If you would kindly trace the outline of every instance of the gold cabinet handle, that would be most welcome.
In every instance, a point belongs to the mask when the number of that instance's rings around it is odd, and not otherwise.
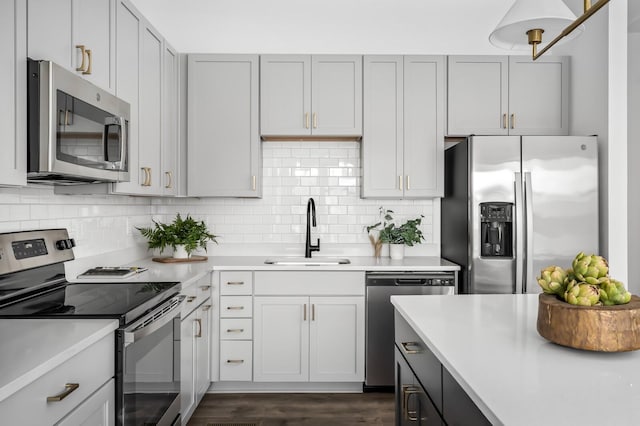
[[[411,346],[419,348],[420,346],[418,342],[402,342],[401,345],[406,355],[407,354],[417,354],[421,352],[420,350],[416,349],[409,349],[410,345]]]
[[[308,129],[309,129],[310,123],[309,118],[309,114],[307,111],[305,114],[305,128]]]
[[[516,128],[515,127],[515,115],[513,112],[510,117],[510,122],[511,120],[510,127],[512,129]]]
[[[231,364],[240,364],[244,363],[244,360],[240,359],[230,359],[226,360],[226,363]]]
[[[408,174],[406,177],[406,190],[409,191],[410,189],[410,177]]]
[[[244,310],[244,306],[229,306],[225,308],[228,310]]]
[[[61,401],[77,389],[79,388],[79,384],[77,383],[68,383],[66,384],[65,385],[65,390],[59,394],[52,396],[47,397],[47,402],[57,402]]]
[[[145,174],[145,177],[143,183],[142,182],[141,186],[151,186],[151,170],[153,170],[149,167],[141,167]]]
[[[252,191],[256,191],[256,186],[257,188],[256,182],[257,180],[255,175],[253,175],[252,178]]]
[[[172,173],[171,171],[166,171],[165,174],[168,180],[167,179],[167,183],[165,187],[167,189],[171,189],[172,187],[173,182]]]
[[[189,303],[193,302],[197,297],[195,296],[191,296],[187,297],[187,298],[186,302]]]
[[[244,285],[244,281],[230,281],[226,283],[228,284],[226,285]]]
[[[244,332],[244,329],[240,328],[238,329],[227,329],[226,332],[229,333],[240,333]]]
[[[403,179],[402,175],[399,175],[398,178],[399,190],[402,191],[403,191]]]
[[[82,71],[82,74],[85,75],[90,75],[92,72],[92,51],[89,49],[85,49],[86,52],[88,60],[88,66],[86,70]]]
[[[303,307],[303,321],[306,321],[307,319],[307,304],[304,304]]]
[[[76,68],[76,71],[80,71],[84,73],[86,70],[86,61],[85,63],[86,52],[85,45],[75,45],[76,49],[80,49],[82,58],[80,66]]]
[[[315,321],[315,304],[312,304],[311,307],[311,321]]]
[[[318,123],[317,114],[315,111],[313,114],[313,127],[315,130],[318,126]]]
[[[508,114],[504,113],[502,119],[503,117],[502,124],[503,129],[507,129],[507,115]]]
[[[205,286],[201,286],[200,288],[202,291],[206,291],[210,289],[212,287],[209,285],[203,285]]]
[[[205,305],[203,306],[202,307],[202,311],[208,311],[211,307],[212,309],[212,305]]]
[[[420,387],[413,385],[403,385],[402,386],[403,412],[405,420],[414,421],[418,421],[417,410],[409,410],[409,405],[411,396],[416,395],[420,393]]]
[[[198,331],[195,335],[196,338],[201,338],[202,336],[202,322],[200,318],[196,318],[198,319],[195,319],[195,322],[198,326]]]

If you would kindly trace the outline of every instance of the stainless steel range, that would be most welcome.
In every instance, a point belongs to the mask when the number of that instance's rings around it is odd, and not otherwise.
[[[64,261],[74,260],[73,249],[75,243],[65,228],[0,234],[0,318],[113,318],[121,322],[116,334],[116,361],[115,372],[116,394],[116,425],[172,425],[180,423],[180,306],[184,297],[179,294],[180,284],[175,282],[68,283],[65,278]]]

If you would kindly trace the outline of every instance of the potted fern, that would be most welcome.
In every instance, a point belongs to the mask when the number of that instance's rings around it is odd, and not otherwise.
[[[366,228],[374,245],[385,243],[389,243],[389,254],[392,259],[404,259],[404,247],[421,243],[424,239],[422,232],[419,228],[423,216],[414,219],[410,219],[397,227],[392,216],[393,211],[389,210],[384,210],[381,206],[380,213],[384,220]],[[373,239],[371,236],[371,230],[379,230],[378,239]]]
[[[154,226],[146,228],[137,228],[148,241],[148,249],[159,249],[161,254],[168,246],[173,249],[173,257],[182,259],[191,257],[192,252],[199,247],[207,251],[207,242],[212,241],[216,243],[217,236],[209,232],[204,221],[195,221],[188,213],[184,220],[178,212],[172,223],[166,224],[154,221]]]

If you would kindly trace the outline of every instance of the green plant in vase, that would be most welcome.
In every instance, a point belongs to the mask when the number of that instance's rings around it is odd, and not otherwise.
[[[207,252],[207,242],[212,241],[217,244],[217,236],[209,232],[204,221],[197,221],[188,214],[184,220],[178,212],[172,223],[167,224],[154,221],[154,226],[145,228],[137,228],[147,240],[149,249],[159,249],[161,254],[166,248],[171,247],[174,251],[174,257],[191,257],[191,253],[198,248],[202,248]]]

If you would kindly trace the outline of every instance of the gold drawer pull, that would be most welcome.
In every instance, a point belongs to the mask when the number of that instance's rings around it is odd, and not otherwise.
[[[92,74],[92,52],[90,49],[86,49],[85,51],[87,56],[88,61],[88,65],[85,71],[84,69],[82,72],[83,75],[88,75]]]
[[[227,285],[243,285],[245,284],[244,281],[231,281],[227,282]]]
[[[201,338],[202,336],[202,322],[200,318],[197,318],[195,321],[198,326],[198,331],[195,335],[196,338]]]
[[[211,305],[204,305],[202,308],[203,311],[207,311],[213,306]]]
[[[226,329],[227,333],[240,333],[244,332],[244,329],[240,328],[238,329]]]
[[[77,389],[79,388],[79,384],[77,383],[68,383],[66,384],[65,385],[65,390],[61,393],[57,395],[47,397],[47,402],[56,402],[61,401]]]
[[[209,285],[204,285],[206,286],[202,286],[199,288],[203,291],[206,291],[210,289],[212,287]]]
[[[197,297],[195,296],[190,296],[188,297],[187,298],[187,303],[190,303],[194,301]]]
[[[401,345],[403,349],[406,354],[416,354],[421,353],[421,351],[417,349],[409,349],[410,346],[420,348],[420,346],[418,342],[402,342]]]
[[[242,306],[229,306],[225,308],[228,310],[242,310],[246,307]]]
[[[412,395],[416,395],[420,394],[421,389],[417,386],[413,385],[407,385],[403,384],[402,386],[403,406],[404,420],[414,421],[418,420],[417,414],[417,410],[409,410],[410,399]]]
[[[240,364],[244,363],[244,360],[232,359],[231,360],[227,360],[226,363],[231,364]]]
[[[86,70],[86,65],[85,60],[86,54],[85,45],[75,45],[76,49],[80,49],[81,53],[82,60],[80,66],[76,68],[76,71],[80,71],[85,72]]]

